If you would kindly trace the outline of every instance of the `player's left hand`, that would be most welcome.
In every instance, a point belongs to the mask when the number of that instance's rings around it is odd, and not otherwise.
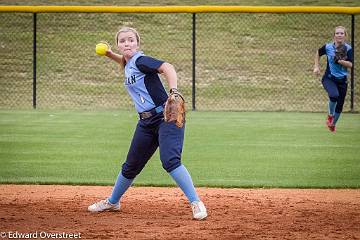
[[[182,128],[184,124],[185,120],[185,102],[184,98],[180,92],[175,88],[171,88],[173,89],[170,89],[170,93],[168,98],[165,104],[164,114],[164,118],[165,122],[175,122],[176,126],[180,128]]]
[[[336,47],[335,51],[334,62],[338,64],[339,64],[340,59],[341,60],[346,60],[347,58],[347,49],[345,45],[346,44],[340,44]]]

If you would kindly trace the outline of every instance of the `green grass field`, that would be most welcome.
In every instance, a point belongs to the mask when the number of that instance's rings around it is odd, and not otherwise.
[[[343,114],[338,124],[338,131],[334,134],[327,130],[324,123],[325,114],[316,113],[256,112],[188,112],[183,161],[191,173],[196,186],[223,187],[337,188],[360,188],[360,114]],[[112,185],[125,158],[136,122],[137,116],[131,111],[40,111],[28,110],[24,111],[0,110],[0,183]],[[157,152],[135,181],[136,185],[164,186],[175,185],[161,166]]]
[[[325,113],[305,113],[324,111],[327,97],[318,79],[312,73],[314,51],[331,38],[331,32],[335,25],[343,25],[350,30],[350,15],[333,14],[243,14],[206,13],[197,15],[196,104],[197,112],[189,112],[183,157],[183,162],[190,171],[197,186],[224,187],[290,187],[313,188],[360,188],[360,114],[344,114],[338,125],[338,133],[331,134],[324,125]],[[31,13],[1,13],[0,18],[0,176],[0,183],[112,185],[125,159],[137,118],[129,98],[122,84],[122,76],[117,66],[95,55],[94,46],[100,40],[113,41],[115,32],[120,25],[134,25],[142,34],[142,48],[147,54],[171,62],[176,68],[179,78],[179,87],[190,102],[192,87],[192,39],[192,14],[110,14],[58,13],[42,13],[37,15],[37,98],[38,110],[32,110],[32,17]],[[155,2],[146,0],[118,1],[89,0],[85,5],[239,5],[239,1],[230,0],[220,1],[162,0]],[[136,185],[167,186],[175,184],[161,167],[158,152],[135,181]],[[240,5],[267,6],[301,5],[306,6],[359,6],[359,1],[301,0],[296,2],[276,0],[243,0]],[[0,5],[84,5],[84,1],[50,0],[1,0]],[[360,99],[359,68],[355,68],[354,111],[359,113]],[[203,110],[231,110],[252,112],[207,112]],[[350,89],[343,110],[349,111]],[[359,49],[359,33],[355,32],[355,49]],[[360,15],[356,15],[355,22],[357,27],[360,23]],[[360,58],[359,51],[355,51],[355,60]],[[323,57],[322,63],[323,71],[326,63]],[[255,111],[278,111],[272,113]]]

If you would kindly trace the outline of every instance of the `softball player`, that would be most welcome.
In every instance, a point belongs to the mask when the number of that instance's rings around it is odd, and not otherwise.
[[[320,75],[320,71],[319,64],[320,58],[323,54],[327,56],[327,65],[326,70],[322,78],[322,83],[325,90],[327,91],[329,99],[328,108],[328,115],[326,123],[328,127],[331,132],[336,132],[336,124],[338,120],[343,109],[344,101],[346,96],[347,90],[347,68],[352,68],[353,58],[353,51],[350,45],[345,42],[347,35],[346,29],[341,26],[336,26],[333,37],[333,42],[328,43],[324,45],[316,52],[315,59],[314,72],[316,75]],[[344,44],[346,47],[346,57],[341,60],[334,59],[336,49],[340,44]]]
[[[193,218],[199,220],[207,218],[207,211],[203,203],[199,198],[194,187],[191,177],[185,166],[181,164],[181,158],[184,136],[184,125],[181,129],[173,123],[164,122],[163,109],[168,96],[157,73],[164,74],[170,89],[177,89],[177,75],[173,66],[168,63],[145,55],[139,50],[140,46],[140,37],[138,33],[135,29],[127,27],[123,27],[116,33],[116,42],[118,49],[122,55],[116,54],[109,48],[105,55],[119,64],[124,68],[125,74],[125,79],[124,84],[135,105],[136,110],[139,114],[139,118],[127,157],[118,176],[113,188],[111,196],[88,207],[89,212],[115,211],[120,209],[120,199],[126,191],[131,185],[135,177],[139,174],[159,146],[160,156],[163,167],[170,175],[182,190],[189,201],[193,212]]]

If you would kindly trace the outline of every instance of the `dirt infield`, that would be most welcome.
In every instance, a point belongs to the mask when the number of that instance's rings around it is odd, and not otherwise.
[[[8,239],[21,236],[36,239],[52,238],[57,239],[82,237],[81,239],[235,239],[360,239],[360,190],[334,190],[262,189],[231,189],[197,188],[208,209],[209,217],[204,221],[191,220],[191,210],[185,198],[178,188],[131,187],[122,200],[121,212],[113,213],[87,213],[87,206],[95,201],[107,197],[112,187],[25,185],[0,185],[0,238]]]

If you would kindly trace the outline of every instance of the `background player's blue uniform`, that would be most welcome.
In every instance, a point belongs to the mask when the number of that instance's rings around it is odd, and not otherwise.
[[[327,67],[322,79],[322,83],[329,96],[329,115],[334,116],[333,123],[334,127],[339,118],[342,111],[347,91],[347,68],[341,65],[334,62],[335,51],[336,49],[335,44],[333,42],[323,45],[318,51],[319,56],[326,55],[327,57]],[[351,47],[349,44],[345,43],[347,50],[347,61],[353,62],[353,52]]]

